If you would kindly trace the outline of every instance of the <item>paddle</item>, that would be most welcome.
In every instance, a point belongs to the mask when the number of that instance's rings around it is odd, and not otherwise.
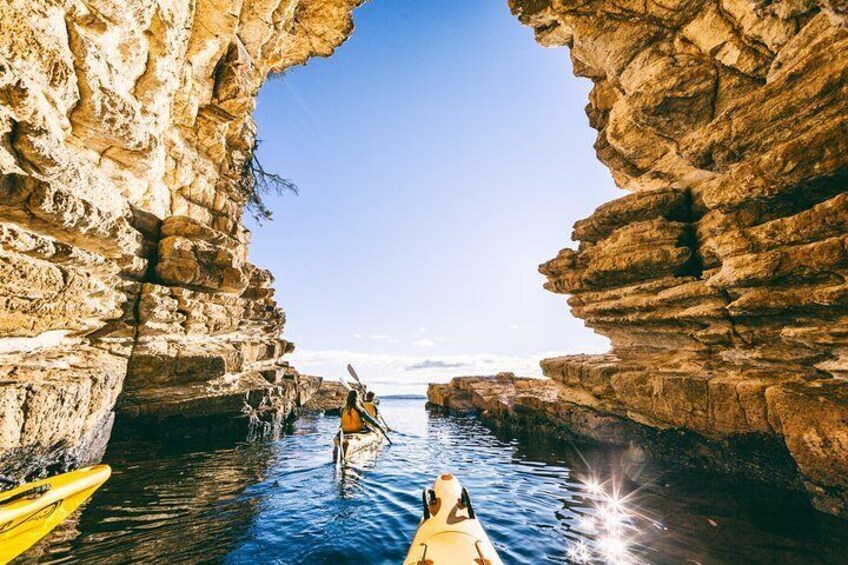
[[[351,364],[347,364],[347,369],[350,374],[359,385],[363,393],[365,392],[365,387],[354,368],[353,368]],[[382,414],[379,414],[379,418],[381,419],[383,424],[387,430],[391,431],[390,427],[382,416]]]
[[[375,427],[380,431],[387,441],[388,441],[389,445],[393,445],[392,441],[389,437],[386,431],[381,427],[380,428],[379,424]]]
[[[347,364],[347,369],[350,374],[359,386],[363,393],[365,392],[365,387],[358,375],[354,369],[351,364]]]

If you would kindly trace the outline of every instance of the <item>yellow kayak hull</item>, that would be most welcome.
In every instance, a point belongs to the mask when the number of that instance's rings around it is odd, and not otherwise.
[[[426,512],[420,523],[403,565],[504,565],[472,509],[471,504],[458,480],[450,474],[444,474],[437,478],[429,496],[425,493]]]
[[[109,465],[96,465],[37,481],[26,483],[11,490],[0,492],[0,564],[7,563],[31,547],[63,521],[91,496],[112,475]]]

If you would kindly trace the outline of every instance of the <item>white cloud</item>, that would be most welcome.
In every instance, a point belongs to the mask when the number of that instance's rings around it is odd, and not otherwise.
[[[370,334],[369,336],[368,334],[368,339],[375,340],[387,340],[391,339],[389,335],[383,334]]]
[[[509,323],[509,328],[514,329],[512,330],[517,330],[521,327],[517,324],[511,323],[510,325]]]
[[[355,338],[359,339],[363,337],[363,335],[359,333],[356,333],[352,334],[354,338]]]
[[[350,362],[366,382],[374,385],[380,394],[401,393],[424,393],[429,382],[448,382],[453,376],[470,375],[490,375],[505,371],[528,377],[541,377],[539,361],[545,358],[563,355],[563,351],[549,351],[531,355],[505,355],[488,353],[445,355],[403,355],[375,354],[343,350],[306,350],[298,349],[290,356],[285,357],[302,373],[323,376],[332,380],[345,375],[345,365]],[[571,347],[569,352],[602,353],[600,349],[584,346]]]
[[[435,346],[435,342],[429,339],[418,339],[420,340],[413,341],[412,344],[418,347],[431,347]]]
[[[418,328],[418,331],[422,333],[427,333],[428,329],[425,327],[422,326]]]
[[[464,367],[465,365],[459,362],[451,362],[435,359],[426,359],[404,368],[407,371],[441,369],[454,369]]]

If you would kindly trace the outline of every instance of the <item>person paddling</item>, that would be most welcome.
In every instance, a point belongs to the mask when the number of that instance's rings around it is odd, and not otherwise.
[[[358,433],[370,431],[364,423],[367,423],[382,431],[382,427],[367,409],[361,407],[358,402],[358,392],[355,390],[349,390],[346,402],[341,412],[341,428],[344,433]]]
[[[391,429],[379,411],[377,407],[378,402],[375,397],[375,393],[371,391],[366,393],[366,399],[363,405],[366,411],[377,421],[381,422],[387,431],[391,431]]]
[[[365,409],[373,418],[378,419],[378,411],[375,400],[375,395],[373,391],[368,391],[365,396],[365,402],[362,404]]]

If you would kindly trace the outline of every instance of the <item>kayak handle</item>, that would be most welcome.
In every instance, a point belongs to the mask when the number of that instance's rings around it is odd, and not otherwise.
[[[427,497],[427,489],[425,488],[422,492],[423,519],[426,520],[430,518],[431,516],[429,509]]]
[[[426,564],[431,563],[433,562],[426,559],[428,548],[425,542],[420,545],[424,548],[423,549],[420,559],[417,561],[416,565],[428,565]]]
[[[0,505],[8,504],[26,498],[35,498],[39,497],[51,489],[51,484],[45,484],[30,488],[0,501]]]
[[[422,493],[423,515],[424,520],[431,518],[430,506],[436,505],[438,500],[435,492],[431,489],[425,488]],[[436,511],[438,513],[438,507]]]
[[[467,509],[469,519],[475,519],[476,515],[471,502],[470,496],[466,488],[462,486],[462,490],[460,500],[460,504]]]
[[[476,540],[474,546],[479,556],[479,560],[475,560],[475,563],[482,565],[491,565],[491,560],[486,559],[480,546],[480,540]]]

